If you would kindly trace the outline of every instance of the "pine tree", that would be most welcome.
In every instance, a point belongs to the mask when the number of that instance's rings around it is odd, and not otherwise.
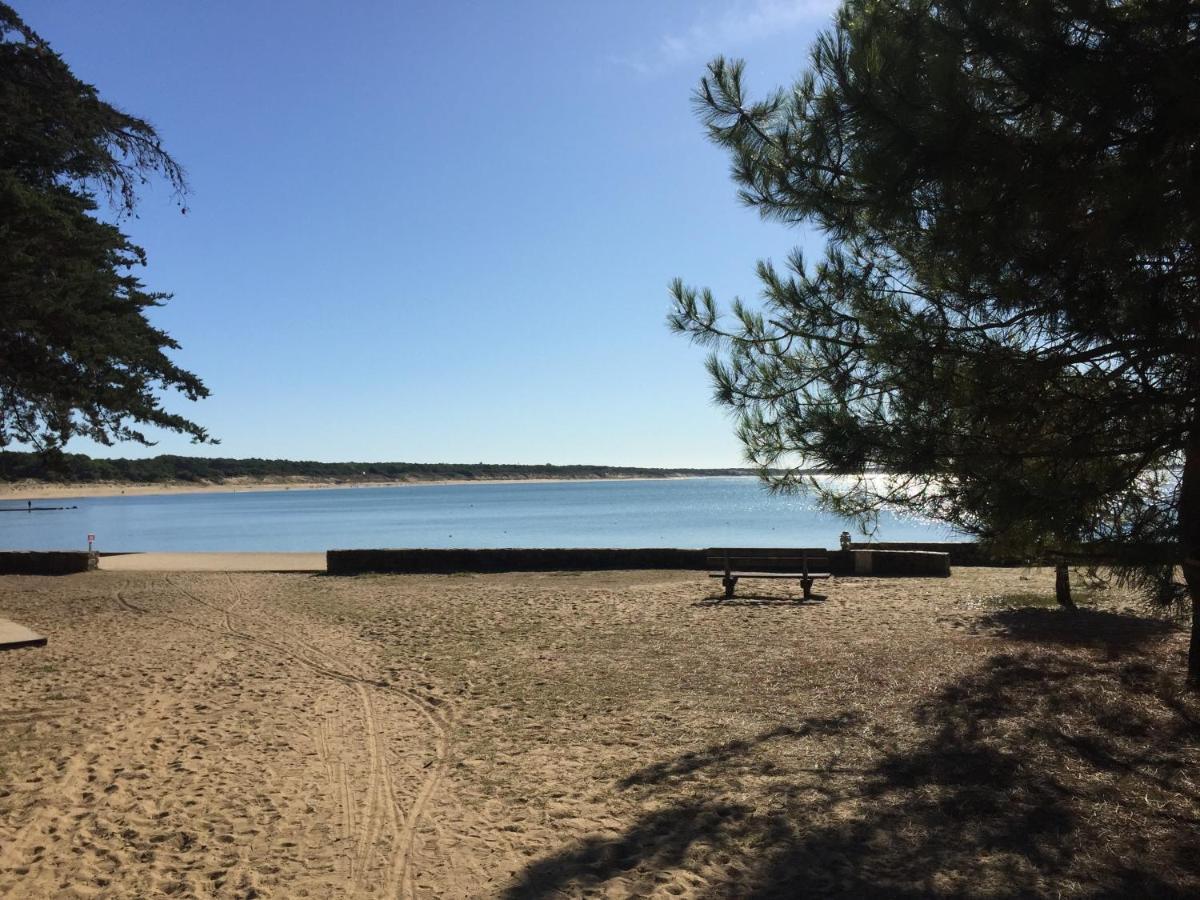
[[[1011,2],[1001,0],[847,0],[812,50],[811,67],[794,86],[753,102],[745,96],[742,62],[713,61],[695,99],[711,139],[729,151],[741,197],[764,216],[789,224],[814,223],[829,237],[826,255],[814,265],[795,254],[784,271],[761,262],[762,304],[733,303],[730,324],[709,293],[675,282],[672,326],[716,347],[709,363],[718,399],[740,415],[739,434],[749,458],[780,489],[808,486],[834,511],[868,520],[887,504],[909,508],[995,542],[1065,560],[1096,551],[1170,595],[1174,563],[1182,562],[1194,612],[1188,683],[1200,687],[1200,272],[1196,251],[1200,197],[1200,8],[1188,0]],[[807,484],[799,469],[814,464],[853,477]]]

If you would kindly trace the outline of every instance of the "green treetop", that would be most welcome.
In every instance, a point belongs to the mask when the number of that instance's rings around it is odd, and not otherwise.
[[[851,478],[810,485],[833,510],[868,519],[885,504],[899,505],[1031,553],[1074,553],[1103,541],[1109,554],[1163,577],[1180,558],[1147,557],[1146,546],[1179,541],[1183,559],[1200,560],[1200,271],[1196,254],[1200,190],[1200,9],[1185,0],[1118,2],[848,0],[813,49],[810,68],[794,86],[753,102],[745,96],[742,63],[715,59],[696,96],[711,139],[729,150],[742,199],[770,219],[816,224],[830,238],[826,256],[813,265],[795,255],[785,270],[761,263],[762,304],[733,303],[730,323],[708,293],[675,283],[672,326],[716,347],[709,364],[719,400],[736,411],[747,456],[780,488],[800,486],[798,472],[770,476],[768,468],[818,464]],[[1200,603],[1194,602],[1190,683],[1200,686]],[[1200,595],[1200,567],[1184,567],[1193,599]]]
[[[6,5],[0,2],[0,448],[16,443],[56,450],[77,434],[105,443],[127,439],[149,444],[140,427],[150,425],[208,440],[204,428],[163,408],[160,393],[174,389],[193,401],[208,394],[199,378],[175,365],[165,353],[179,345],[147,320],[147,310],[163,303],[170,295],[148,292],[132,271],[146,263],[145,254],[115,226],[98,218],[97,192],[121,215],[132,213],[138,187],[155,174],[163,176],[181,199],[186,187],[181,167],[164,151],[152,126],[103,102],[93,87],[77,80],[64,61]]]

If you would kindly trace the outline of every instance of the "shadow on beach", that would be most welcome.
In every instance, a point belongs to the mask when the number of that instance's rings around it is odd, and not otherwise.
[[[1200,889],[1200,800],[1194,778],[1200,757],[1200,705],[1160,672],[1175,666],[1161,653],[1117,660],[1097,652],[1121,635],[1127,652],[1154,645],[1163,628],[1133,617],[1091,611],[1074,619],[1074,640],[1062,634],[1069,617],[1052,610],[1014,610],[987,617],[1017,640],[1062,640],[1070,649],[1018,647],[1016,653],[994,655],[968,674],[931,691],[931,699],[910,710],[906,726],[877,728],[859,713],[797,719],[791,724],[656,761],[620,778],[615,788],[641,812],[622,832],[591,835],[529,863],[502,894],[512,900],[605,888],[707,897],[1018,895],[1030,894],[1194,896]]]
[[[1011,640],[1119,650],[1141,650],[1149,643],[1172,633],[1177,627],[1165,620],[1084,608],[1072,611],[1049,608],[1024,607],[1004,610],[980,617],[979,626]]]
[[[827,595],[813,594],[807,598],[782,596],[778,594],[752,593],[742,592],[727,600],[721,592],[692,603],[695,608],[718,607],[730,607],[734,608],[745,607],[768,607],[801,608],[821,603],[827,599]]]

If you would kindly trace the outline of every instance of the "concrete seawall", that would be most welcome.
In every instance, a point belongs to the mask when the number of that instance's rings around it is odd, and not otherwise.
[[[328,550],[324,555],[324,569],[330,575],[349,575],[369,573],[436,574],[535,571],[580,571],[658,569],[702,571],[708,566],[706,549],[661,548],[545,548],[445,549],[405,548],[391,549]],[[837,575],[948,577],[951,564],[978,565],[967,552],[951,553],[944,550],[921,549],[878,544],[847,550],[826,551],[827,565],[817,567]],[[170,571],[321,571],[321,554],[195,554],[112,554],[99,566],[104,569]],[[97,568],[97,555],[81,551],[0,551],[0,574],[62,575],[86,572]]]
[[[703,569],[705,564],[705,551],[668,548],[505,548],[501,549],[407,549],[331,550],[326,553],[326,568],[329,575],[344,575],[373,572],[415,574],[441,574],[461,572],[547,571],[581,571],[639,569]]]
[[[86,572],[96,568],[96,556],[86,551],[0,551],[0,575],[62,575]]]
[[[905,551],[940,552],[949,554],[951,566],[1016,566],[1027,565],[1026,561],[1014,558],[1003,558],[990,555],[976,542],[951,542],[901,542],[851,543],[850,550]]]
[[[873,548],[834,552],[830,556],[837,556],[844,569],[840,573],[834,568],[835,574],[888,577],[908,576],[921,577],[948,577],[951,573],[951,557],[949,553],[940,551],[878,549]],[[850,556],[850,563],[847,567],[843,559]]]
[[[419,574],[479,573],[523,571],[576,571],[662,569],[701,571],[707,569],[707,550],[668,548],[545,548],[506,548],[502,549],[387,549],[331,550],[326,553],[326,571],[333,576],[370,573]],[[837,575],[946,577],[950,574],[950,556],[944,552],[872,549],[856,551],[828,551],[828,570]]]

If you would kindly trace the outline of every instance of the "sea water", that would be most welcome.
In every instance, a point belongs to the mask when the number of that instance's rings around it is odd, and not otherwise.
[[[810,497],[772,495],[752,476],[685,479],[443,484],[308,490],[118,496],[61,500],[38,499],[34,505],[77,507],[63,511],[0,512],[0,549],[86,549],[88,533],[95,534],[99,551],[319,551],[338,548],[650,547],[771,546],[816,546],[836,549],[840,532],[852,528],[847,522],[817,509]],[[884,514],[875,539],[914,541],[952,540],[956,537],[942,526],[922,519]],[[0,501],[0,508],[24,509],[24,501]]]

